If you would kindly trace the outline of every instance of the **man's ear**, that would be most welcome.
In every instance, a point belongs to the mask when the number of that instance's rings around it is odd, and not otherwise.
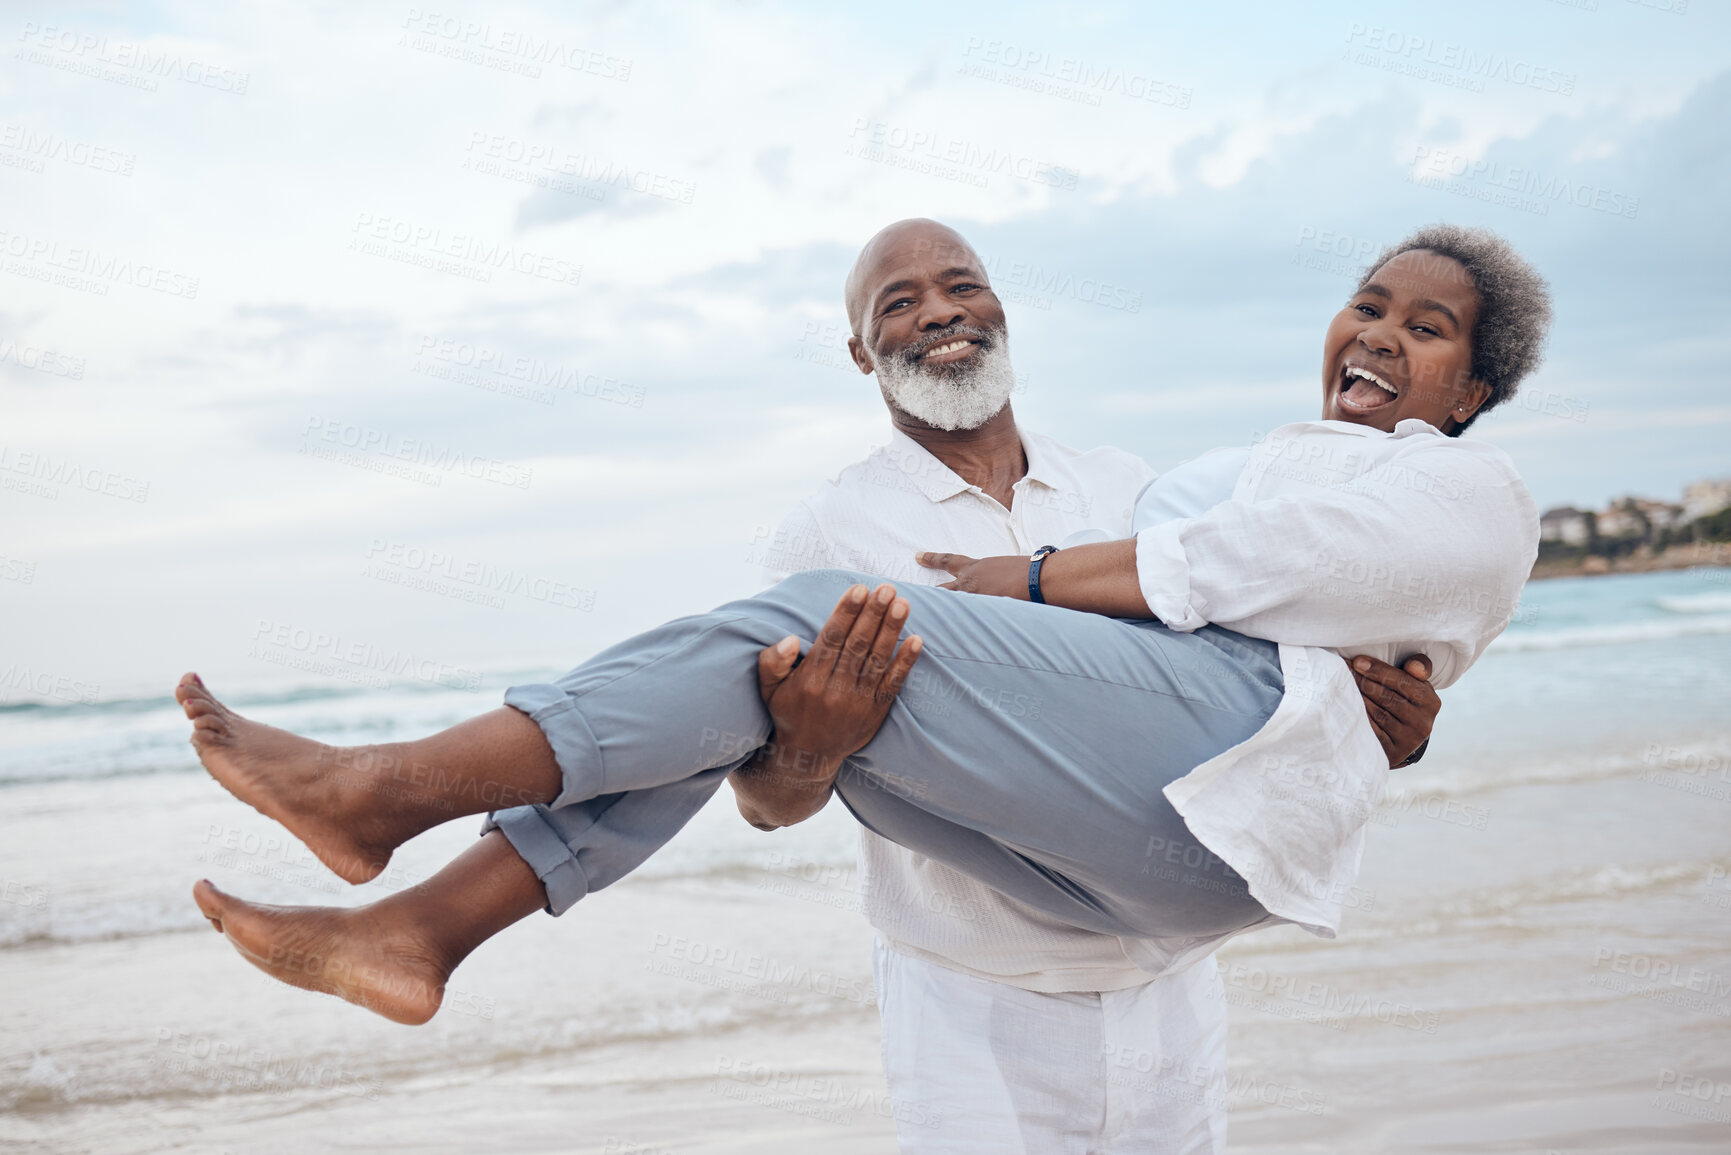
[[[875,372],[875,367],[869,352],[861,338],[855,334],[848,338],[848,350],[854,362],[862,374],[869,375]]]

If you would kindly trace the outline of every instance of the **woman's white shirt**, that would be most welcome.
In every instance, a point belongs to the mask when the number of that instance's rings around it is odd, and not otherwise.
[[[1138,580],[1151,611],[1171,628],[1187,632],[1211,623],[1278,643],[1286,690],[1279,708],[1258,734],[1169,785],[1165,792],[1196,836],[1247,880],[1252,894],[1276,917],[1332,938],[1343,908],[1353,903],[1365,823],[1380,800],[1389,769],[1344,658],[1366,653],[1393,664],[1421,651],[1430,657],[1439,689],[1456,681],[1508,624],[1537,551],[1537,508],[1506,454],[1485,442],[1445,436],[1423,421],[1407,420],[1389,433],[1342,421],[1301,422],[1277,429],[1249,449],[1216,450],[1165,474],[1145,490],[1136,507]],[[1147,940],[1138,961],[1152,970],[1167,969],[1218,943]],[[1231,498],[1208,506],[1206,495],[1221,495],[1232,474]]]

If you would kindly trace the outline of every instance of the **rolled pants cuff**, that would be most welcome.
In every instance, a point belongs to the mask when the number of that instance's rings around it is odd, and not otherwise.
[[[547,818],[547,810],[592,796],[600,781],[600,751],[593,732],[573,698],[556,685],[532,684],[509,687],[503,703],[524,713],[540,727],[560,769],[564,789],[549,807],[540,805],[518,807],[490,815],[482,833],[498,828],[545,886],[548,913],[558,916],[588,894],[588,881],[569,845]]]
[[[541,683],[511,686],[503,698],[505,705],[518,709],[538,725],[553,752],[562,777],[562,791],[549,806],[556,808],[591,798],[602,792],[603,770],[600,747],[593,731],[574,698],[558,685]]]
[[[546,910],[553,916],[561,915],[589,892],[588,880],[577,860],[563,838],[546,817],[546,806],[535,805],[514,808],[489,815],[482,833],[495,829],[501,831],[514,849],[544,885],[547,898]]]

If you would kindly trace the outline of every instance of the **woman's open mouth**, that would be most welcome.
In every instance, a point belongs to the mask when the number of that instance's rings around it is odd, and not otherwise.
[[[1363,366],[1349,364],[1341,370],[1337,400],[1341,409],[1349,413],[1368,413],[1386,406],[1398,400],[1399,390],[1384,377]]]

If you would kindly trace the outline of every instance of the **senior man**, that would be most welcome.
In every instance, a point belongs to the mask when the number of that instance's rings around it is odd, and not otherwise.
[[[862,828],[859,883],[865,913],[878,932],[874,952],[886,1077],[897,1102],[941,1112],[942,1127],[901,1127],[903,1152],[1008,1153],[1214,1152],[1225,1148],[1226,1002],[1213,957],[1158,976],[1133,942],[1072,927]],[[1017,426],[1009,401],[1014,385],[1004,313],[976,253],[956,231],[928,219],[892,223],[866,243],[845,284],[851,356],[862,373],[876,375],[893,424],[889,442],[794,509],[773,539],[772,576],[836,566],[924,584],[946,583],[949,573],[916,566],[914,552],[935,548],[980,557],[1030,552],[1078,534],[1127,538],[1135,497],[1155,475],[1139,458],[1113,448],[1078,452]],[[800,699],[791,655],[771,649],[759,665],[777,727],[773,743],[731,777],[742,815],[765,830],[802,820],[826,803],[832,774],[799,755],[825,746],[823,732],[868,709]],[[1440,702],[1423,679],[1378,662],[1358,678],[1373,723],[1393,765],[1410,761],[1427,738]],[[1038,702],[957,702],[957,708],[1038,710]],[[944,694],[914,667],[903,694]]]

